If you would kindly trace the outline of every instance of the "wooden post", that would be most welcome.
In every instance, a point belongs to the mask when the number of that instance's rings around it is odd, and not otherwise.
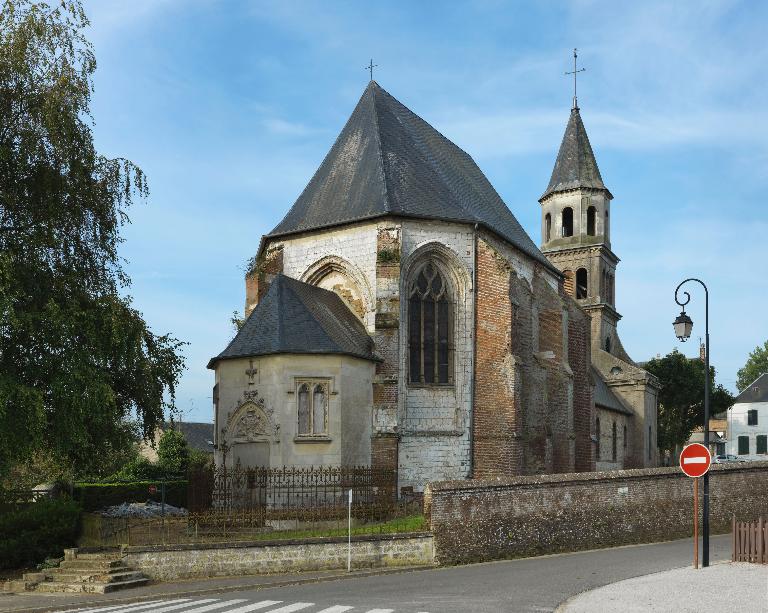
[[[756,562],[760,564],[765,563],[764,554],[764,535],[763,537],[764,524],[762,516],[760,516],[758,521],[757,536],[758,541],[757,546],[757,558]]]
[[[736,531],[737,527],[736,522],[736,516],[737,515],[733,514],[732,521],[732,562],[736,562],[737,552],[737,536]]]
[[[694,480],[694,514],[693,518],[694,524],[694,568],[698,570],[698,553],[699,549],[698,538],[698,484],[699,480],[697,476]]]

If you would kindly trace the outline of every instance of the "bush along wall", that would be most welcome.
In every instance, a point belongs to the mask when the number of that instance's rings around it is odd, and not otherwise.
[[[162,501],[161,486],[162,481],[138,481],[127,483],[78,483],[74,485],[73,496],[82,506],[83,510],[87,512],[96,511],[107,507],[121,504],[125,502],[144,502],[151,500],[158,502]],[[179,507],[186,507],[187,501],[187,480],[165,481],[165,503]],[[150,486],[155,486],[157,489],[156,493],[150,493]]]
[[[0,569],[29,568],[43,561],[47,557],[57,557],[62,555],[63,549],[75,545],[79,530],[81,507],[76,501],[66,499],[44,499],[0,514]]]

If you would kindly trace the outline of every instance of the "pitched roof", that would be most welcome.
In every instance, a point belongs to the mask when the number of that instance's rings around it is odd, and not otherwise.
[[[583,123],[579,111],[579,107],[574,107],[571,113],[548,186],[540,200],[542,200],[553,193],[584,187],[608,191],[604,184]]]
[[[735,399],[734,404],[739,403],[749,403],[768,402],[768,373],[764,373],[743,390]]]
[[[172,428],[182,433],[189,447],[210,453],[213,453],[214,424],[203,422],[166,422],[162,428],[165,430]]]
[[[379,360],[373,351],[373,342],[362,324],[336,293],[278,274],[269,289],[224,351],[209,361],[208,368],[213,368],[218,360],[284,353],[309,354],[344,354],[371,360]]]
[[[632,411],[626,407],[623,403],[610,388],[597,370],[593,368],[593,373],[595,382],[594,395],[594,404],[603,408],[629,415],[633,415]]]
[[[305,189],[280,223],[267,236],[274,237],[390,215],[394,216],[476,223],[483,225],[550,269],[556,271],[530,238],[471,157],[380,87],[375,81],[371,81],[336,141]]]

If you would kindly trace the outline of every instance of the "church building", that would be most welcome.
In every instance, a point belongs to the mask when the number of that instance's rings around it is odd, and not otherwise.
[[[214,406],[216,461],[254,466],[323,465],[397,468],[400,486],[420,491],[429,481],[650,466],[656,465],[656,381],[627,357],[618,336],[613,290],[617,258],[610,248],[609,211],[612,195],[604,185],[575,102],[549,185],[541,199],[543,245],[537,247],[470,156],[371,80],[328,155],[283,220],[263,238],[246,278],[246,319],[233,341],[207,365],[215,371]]]

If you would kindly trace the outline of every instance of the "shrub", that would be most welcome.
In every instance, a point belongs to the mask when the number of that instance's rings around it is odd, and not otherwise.
[[[125,464],[119,471],[103,479],[97,481],[104,483],[126,483],[155,480],[163,478],[165,474],[164,469],[146,458],[142,456],[137,456]]]
[[[74,485],[74,498],[81,504],[84,511],[94,511],[126,502],[145,502],[150,499],[158,502],[162,501],[161,480],[147,480],[124,483],[79,483]],[[187,481],[182,479],[177,481],[168,481],[164,484],[166,488],[165,503],[179,507],[186,507],[187,501]],[[153,494],[148,493],[151,485],[157,486],[157,492]]]
[[[80,505],[71,499],[44,499],[28,505],[4,512],[0,516],[0,569],[21,568],[28,568],[42,562],[48,557],[60,556],[64,548],[75,546],[79,531]]]
[[[169,429],[164,432],[161,437],[158,444],[158,463],[168,474],[181,474],[187,471],[189,460],[189,450],[187,442],[183,434],[177,430]]]

